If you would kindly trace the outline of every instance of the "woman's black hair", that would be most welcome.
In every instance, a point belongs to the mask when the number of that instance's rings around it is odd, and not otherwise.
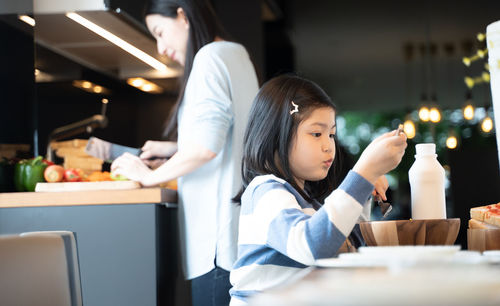
[[[261,175],[272,174],[285,180],[289,183],[308,201],[315,199],[322,203],[327,196],[339,185],[338,176],[340,168],[339,158],[341,158],[337,139],[335,138],[336,148],[335,161],[324,179],[319,181],[305,181],[304,191],[297,185],[290,169],[289,158],[292,141],[296,134],[299,124],[308,117],[316,109],[323,107],[329,107],[336,111],[336,106],[329,97],[318,85],[313,82],[297,76],[288,74],[276,77],[270,80],[263,85],[255,98],[250,112],[248,125],[245,131],[242,166],[242,178],[243,186],[240,192],[233,200],[241,203],[241,196],[248,185],[255,177]],[[293,108],[292,101],[297,105],[299,111],[292,114],[289,113]]]
[[[150,0],[145,9],[145,16],[152,14],[159,14],[164,16],[173,18],[177,17],[177,11],[179,7],[183,10],[186,17],[189,23],[189,31],[184,71],[180,84],[180,88],[179,95],[175,104],[170,113],[167,125],[164,134],[165,139],[176,140],[177,136],[177,116],[182,99],[183,99],[185,87],[191,71],[195,55],[204,45],[213,42],[217,36],[227,41],[228,36],[222,25],[217,17],[213,8],[208,0]]]

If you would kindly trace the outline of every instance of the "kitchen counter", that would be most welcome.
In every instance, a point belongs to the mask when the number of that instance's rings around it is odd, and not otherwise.
[[[27,207],[58,206],[95,205],[131,204],[146,203],[163,203],[173,207],[177,201],[177,194],[176,190],[161,188],[141,188],[137,189],[117,190],[74,191],[60,192],[22,192],[0,193],[0,208]]]
[[[57,231],[62,230],[74,232],[76,237],[81,280],[82,296],[84,305],[106,305],[135,306],[173,305],[178,281],[180,264],[178,242],[177,207],[177,194],[175,190],[160,188],[140,188],[139,189],[50,192],[32,192],[0,193],[0,235],[37,231]]]

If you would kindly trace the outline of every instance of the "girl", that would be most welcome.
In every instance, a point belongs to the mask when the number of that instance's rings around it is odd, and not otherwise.
[[[295,76],[285,75],[269,80],[260,90],[254,101],[245,135],[242,172],[243,176],[243,187],[240,199],[241,203],[238,248],[238,259],[231,272],[231,305],[245,304],[248,297],[255,293],[285,282],[317,259],[335,256],[363,212],[370,210],[369,197],[374,189],[385,199],[386,181],[382,176],[398,165],[406,149],[406,136],[391,132],[377,138],[367,147],[356,164],[337,189],[333,192],[335,176],[337,146],[336,141],[335,106],[322,89],[312,82]]]
[[[140,158],[127,153],[115,160],[111,167],[113,172],[121,174],[147,187],[178,178],[179,218],[184,275],[192,280],[191,286],[193,305],[224,305],[229,303],[229,271],[236,259],[237,227],[239,208],[232,204],[231,198],[236,194],[241,185],[241,176],[240,172],[244,131],[252,101],[258,90],[258,83],[254,67],[246,50],[242,45],[224,40],[225,34],[209,2],[204,0],[154,0],[149,5],[146,15],[146,25],[157,41],[158,51],[184,66],[184,74],[181,81],[180,94],[167,128],[167,133],[172,141],[146,141]],[[152,156],[170,159],[154,171],[145,166],[146,160]]]

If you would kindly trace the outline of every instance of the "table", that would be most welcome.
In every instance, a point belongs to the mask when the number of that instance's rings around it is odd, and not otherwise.
[[[300,278],[279,288],[273,289],[256,296],[250,301],[250,305],[364,305],[500,305],[500,264],[460,264],[427,264],[405,267],[389,268],[385,267],[371,268],[308,268]]]

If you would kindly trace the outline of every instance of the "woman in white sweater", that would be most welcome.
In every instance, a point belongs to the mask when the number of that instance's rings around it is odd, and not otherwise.
[[[114,161],[111,168],[114,173],[121,174],[147,187],[178,178],[179,218],[184,273],[187,279],[191,279],[193,305],[223,305],[229,302],[229,271],[236,258],[236,250],[239,208],[231,202],[241,184],[241,166],[243,135],[252,101],[258,90],[258,83],[254,67],[246,50],[242,45],[224,40],[225,34],[209,2],[204,0],[155,0],[150,3],[146,15],[146,24],[157,41],[158,52],[169,57],[185,67],[180,89],[180,95],[171,115],[166,133],[170,141],[146,141],[141,157],[125,154]],[[152,170],[145,164],[145,160],[154,157],[170,158],[159,168]]]

